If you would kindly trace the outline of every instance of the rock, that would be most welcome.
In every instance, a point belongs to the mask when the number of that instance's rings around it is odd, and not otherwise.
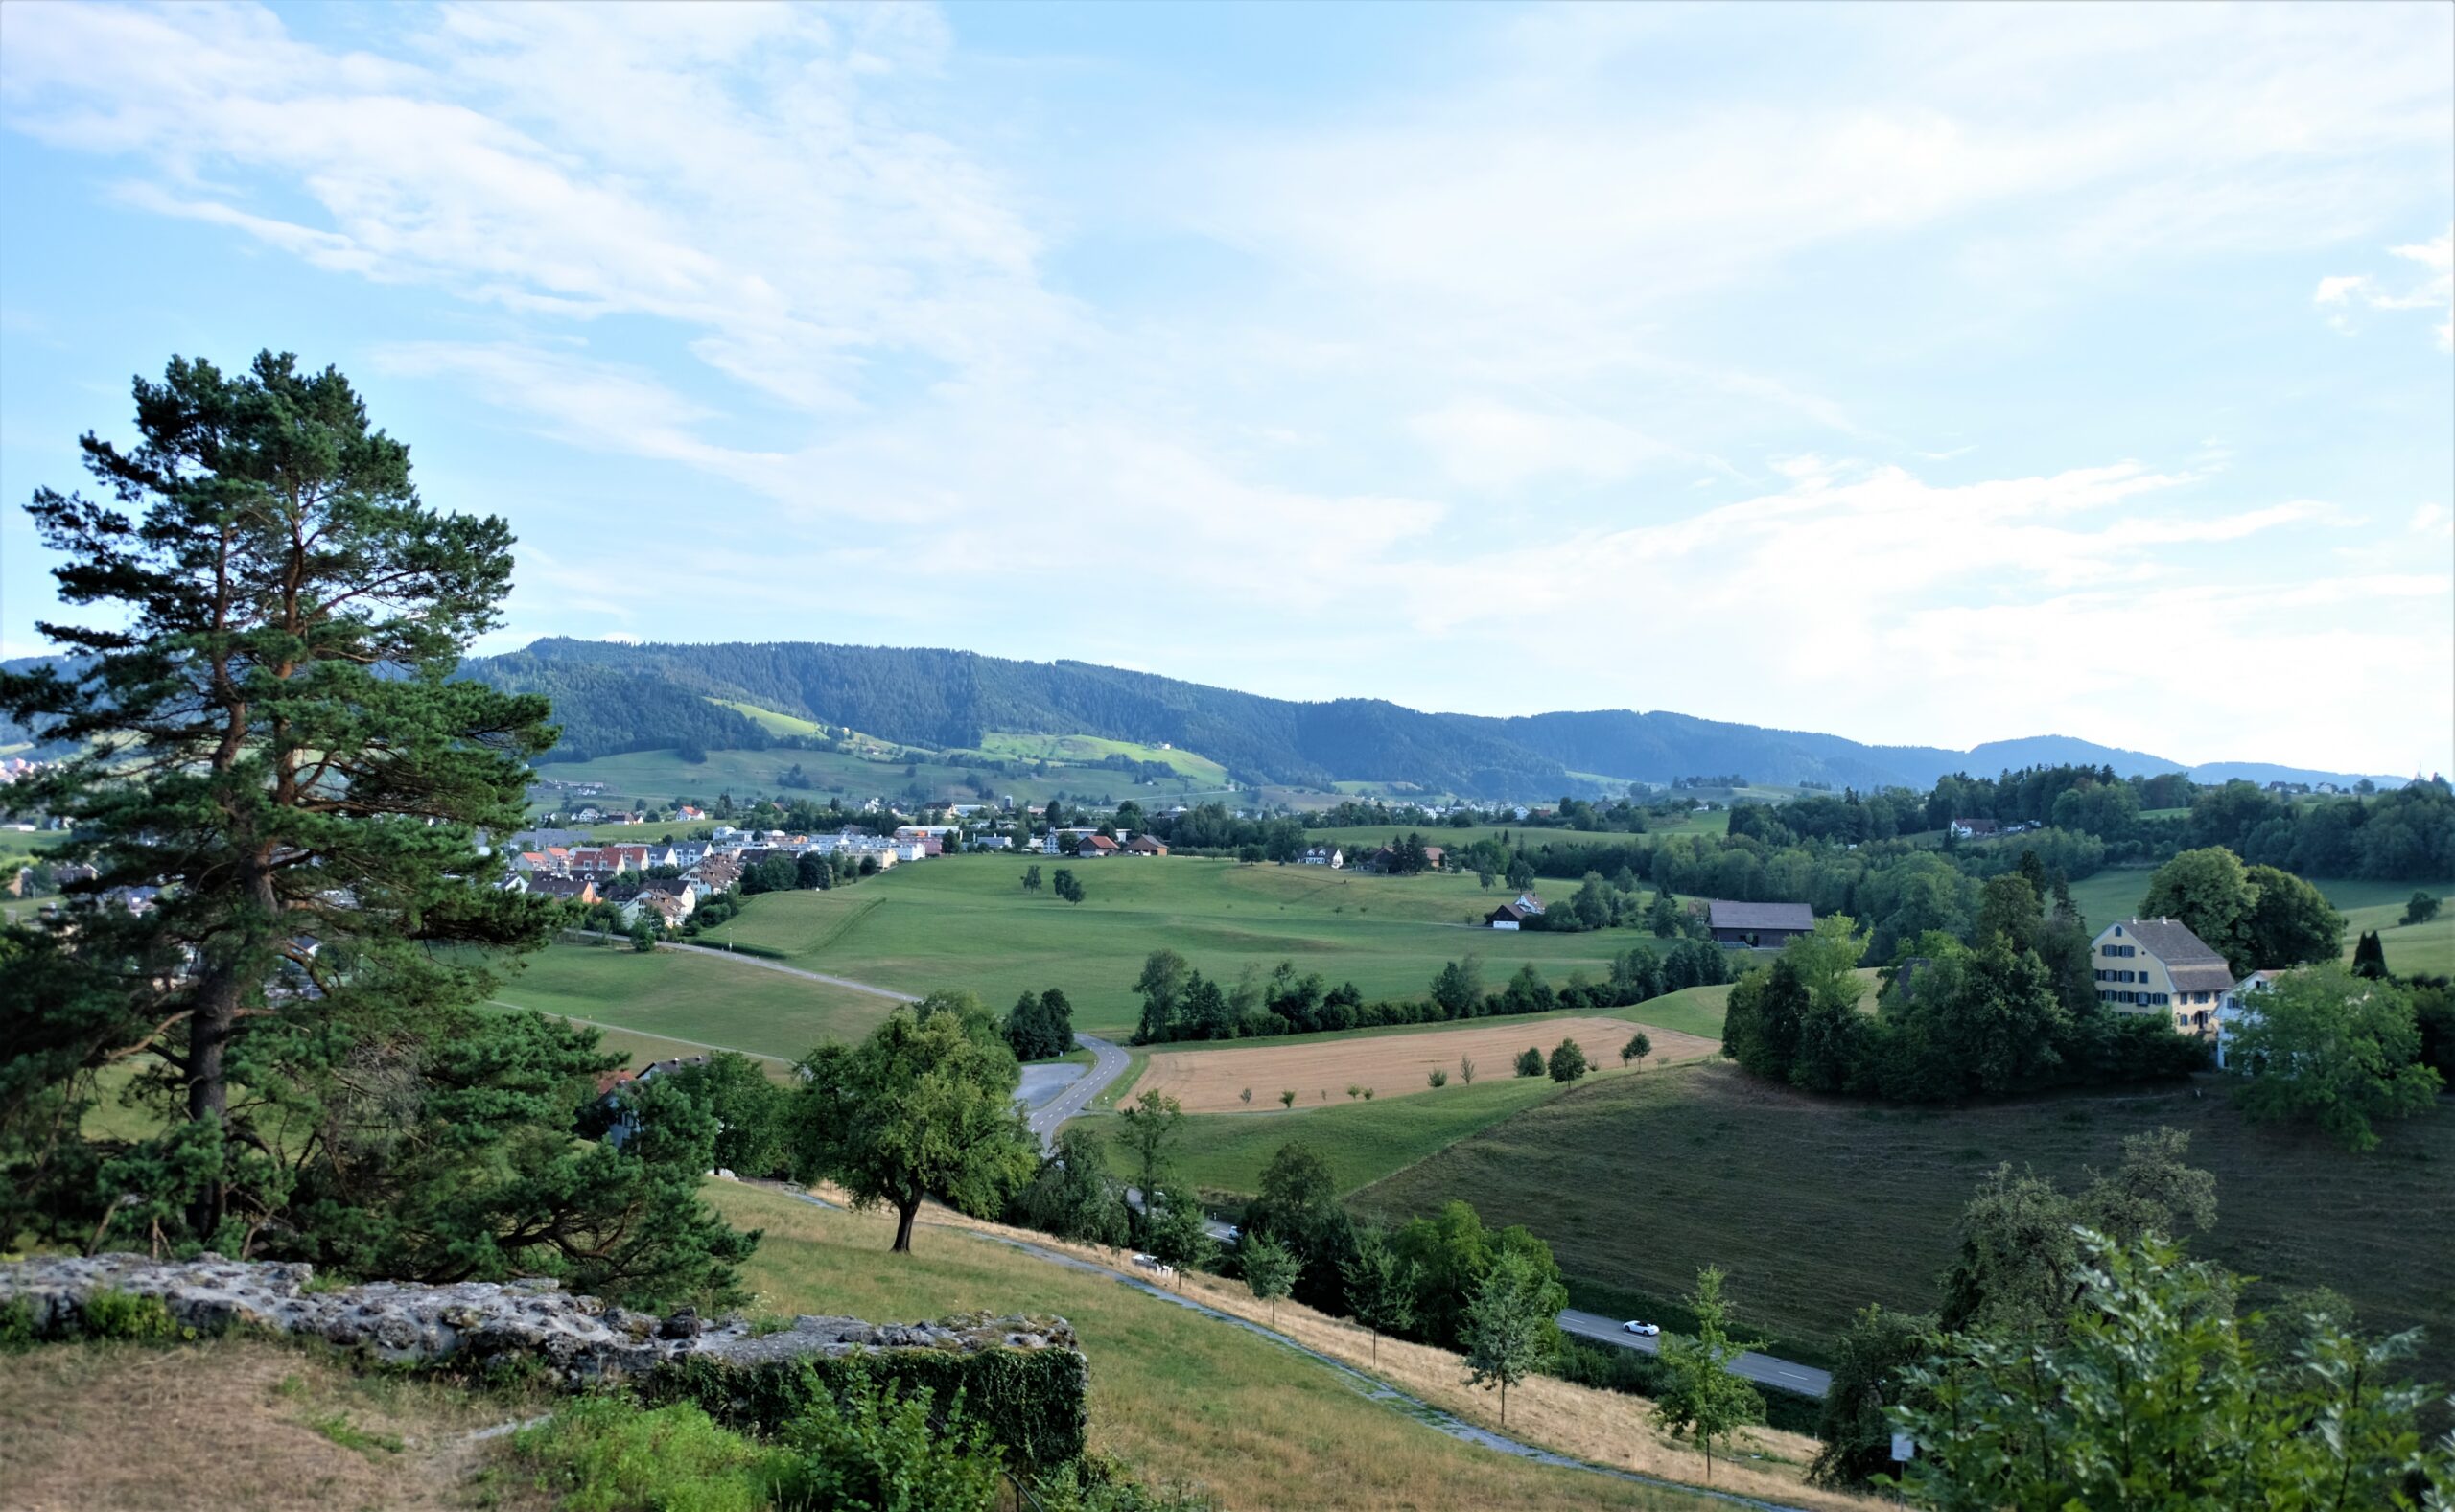
[[[954,1351],[1077,1349],[1074,1333],[1064,1318],[969,1314],[928,1322],[877,1325],[848,1316],[804,1314],[783,1329],[757,1335],[738,1317],[711,1323],[687,1307],[662,1319],[567,1292],[551,1278],[435,1285],[379,1283],[310,1292],[313,1267],[295,1263],[234,1262],[210,1253],[180,1263],[124,1253],[0,1264],[0,1301],[26,1299],[38,1333],[73,1332],[87,1298],[100,1290],[162,1298],[173,1319],[204,1334],[248,1326],[317,1338],[394,1363],[491,1363],[525,1356],[549,1364],[573,1384],[638,1376],[664,1362],[702,1358],[748,1366],[871,1349]]]

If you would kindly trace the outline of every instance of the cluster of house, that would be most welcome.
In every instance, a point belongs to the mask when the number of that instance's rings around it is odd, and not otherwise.
[[[1299,864],[1342,869],[1349,865],[1344,849],[1335,845],[1315,845],[1306,849],[1298,858]],[[1399,851],[1393,846],[1382,846],[1357,863],[1360,870],[1376,872],[1389,872],[1398,870],[1400,863]],[[1427,870],[1438,871],[1444,867],[1446,852],[1443,847],[1426,845],[1422,849]]]
[[[2036,821],[2017,821],[2004,824],[1991,818],[1954,818],[1949,822],[1948,830],[1952,838],[1962,840],[1988,839],[2029,831],[2043,826]]]
[[[904,826],[884,836],[850,827],[831,833],[808,834],[717,826],[706,840],[598,844],[583,831],[536,829],[513,836],[513,856],[503,887],[593,906],[610,885],[626,874],[645,878],[623,905],[623,920],[629,924],[648,913],[668,929],[682,923],[704,898],[736,889],[748,869],[777,854],[797,860],[805,854],[876,861],[877,870],[937,856],[961,841],[960,830],[950,826]],[[669,870],[680,874],[647,878],[648,872]]]
[[[1166,845],[1148,834],[1119,828],[1105,834],[1093,828],[1061,827],[1046,831],[1040,842],[1041,853],[1050,855],[1070,854],[1079,859],[1093,859],[1120,855],[1144,856],[1164,856],[1169,853]]]

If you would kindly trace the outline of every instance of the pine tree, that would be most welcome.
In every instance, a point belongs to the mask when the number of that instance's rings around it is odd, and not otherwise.
[[[267,353],[240,375],[174,358],[161,384],[135,382],[136,446],[83,437],[84,463],[106,500],[38,490],[30,508],[66,603],[108,606],[96,626],[42,625],[66,662],[0,679],[0,708],[79,751],[17,793],[74,827],[58,857],[97,869],[52,918],[0,938],[0,1217],[53,1241],[297,1256],[363,1272],[438,1278],[551,1269],[641,1300],[724,1286],[748,1244],[697,1205],[692,1120],[680,1114],[642,1148],[689,1165],[689,1183],[669,1183],[640,1155],[565,1137],[596,1075],[620,1063],[569,1025],[477,1011],[491,988],[485,953],[541,945],[554,911],[547,901],[495,888],[504,863],[479,842],[521,825],[529,757],[552,744],[547,703],[451,676],[468,640],[495,626],[513,566],[504,522],[427,509],[410,484],[408,447],[375,428],[344,377]],[[104,1071],[125,1065],[159,1131],[133,1140],[74,1137]]]
[[[2388,974],[2380,937],[2375,931],[2365,931],[2359,936],[2353,955],[2350,968],[2355,976],[2374,980],[2384,979]]]

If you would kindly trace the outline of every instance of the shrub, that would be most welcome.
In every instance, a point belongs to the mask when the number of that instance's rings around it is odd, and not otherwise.
[[[1546,1060],[1538,1048],[1529,1047],[1516,1058],[1514,1064],[1515,1074],[1520,1077],[1538,1077],[1546,1074]]]
[[[88,1294],[82,1308],[82,1331],[88,1338],[159,1343],[194,1334],[175,1322],[163,1299],[105,1289]]]
[[[17,1297],[0,1305],[0,1353],[26,1349],[35,1341],[36,1334],[33,1306],[29,1298]]]
[[[538,1489],[567,1492],[557,1504],[568,1512],[620,1512],[639,1506],[669,1512],[754,1512],[770,1504],[765,1486],[772,1454],[719,1427],[700,1407],[682,1402],[649,1409],[624,1397],[593,1397],[577,1400],[542,1425],[518,1431],[513,1436],[513,1454],[535,1473]]]
[[[843,1403],[820,1394],[804,1415],[787,1425],[773,1484],[776,1501],[784,1506],[943,1509],[947,1512],[988,1512],[996,1504],[1002,1475],[999,1454],[983,1426],[964,1417],[960,1393],[943,1411],[934,1411],[934,1392],[924,1387],[901,1395],[857,1369],[849,1378]]]
[[[1445,1069],[1435,1068],[1428,1075],[1428,1082],[1431,1088],[1438,1089],[1445,1086],[1448,1080],[1448,1074]]]
[[[774,1436],[823,1399],[842,1404],[857,1384],[873,1380],[906,1396],[925,1391],[942,1426],[959,1400],[968,1418],[1009,1453],[1009,1462],[1036,1470],[1076,1459],[1085,1448],[1087,1379],[1084,1357],[1065,1348],[1028,1351],[997,1349],[969,1355],[902,1350],[858,1357],[829,1358],[744,1368],[703,1358],[680,1360],[657,1371],[642,1388],[650,1401],[687,1401],[701,1407],[727,1428]]]

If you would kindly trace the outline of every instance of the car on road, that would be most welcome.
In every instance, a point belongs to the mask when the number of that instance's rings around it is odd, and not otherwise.
[[[1658,1325],[1639,1320],[1628,1320],[1622,1325],[1624,1332],[1643,1337],[1658,1337],[1661,1331]]]
[[[1175,1272],[1172,1267],[1150,1254],[1138,1253],[1133,1256],[1132,1262],[1134,1267],[1149,1270],[1163,1278],[1173,1277]]]

